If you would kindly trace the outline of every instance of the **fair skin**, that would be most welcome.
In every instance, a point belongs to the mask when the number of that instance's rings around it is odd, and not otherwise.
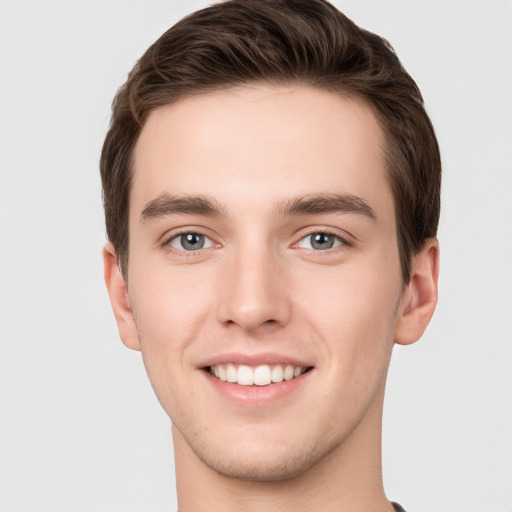
[[[404,285],[401,278],[393,199],[386,177],[383,133],[371,109],[362,101],[302,86],[289,87],[260,84],[192,97],[151,112],[135,148],[134,174],[130,198],[128,286],[119,270],[114,248],[108,242],[104,248],[105,277],[121,338],[127,347],[141,351],[154,390],[173,423],[179,512],[224,511],[393,511],[383,491],[381,470],[381,421],[386,374],[394,342],[408,345],[419,339],[432,316],[437,299],[438,249],[436,240],[427,240],[422,250],[413,257],[411,281]]]

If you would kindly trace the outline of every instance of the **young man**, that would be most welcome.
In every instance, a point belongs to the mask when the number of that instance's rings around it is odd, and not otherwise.
[[[384,39],[359,28],[328,3],[321,0],[231,0],[188,16],[163,35],[140,59],[116,97],[101,160],[108,241],[104,249],[105,277],[121,338],[126,347],[141,351],[153,388],[172,421],[179,511],[389,511],[402,509],[385,498],[381,470],[381,423],[386,374],[394,343],[409,344],[420,338],[431,318],[437,301],[440,158],[435,135],[415,84]]]

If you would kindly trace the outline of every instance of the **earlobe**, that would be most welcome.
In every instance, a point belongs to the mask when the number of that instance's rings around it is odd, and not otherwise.
[[[437,303],[438,295],[439,253],[439,246],[436,239],[428,239],[421,250],[412,258],[411,273],[411,278],[403,294],[395,331],[395,342],[404,345],[411,344],[418,340],[423,334],[433,315]]]
[[[114,314],[118,327],[120,337],[123,343],[129,348],[135,350],[140,350],[140,343],[132,310],[130,305],[126,283],[119,267],[116,253],[114,247],[111,242],[107,242],[103,249],[104,273],[104,277]]]

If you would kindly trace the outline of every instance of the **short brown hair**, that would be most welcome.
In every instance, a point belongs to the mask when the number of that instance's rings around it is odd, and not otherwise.
[[[188,96],[255,82],[282,84],[302,84],[341,94],[362,97],[375,111],[386,137],[386,155],[390,185],[394,198],[400,260],[404,283],[410,280],[412,255],[418,252],[427,238],[436,236],[440,210],[441,160],[434,129],[424,108],[422,96],[415,82],[404,69],[389,43],[380,37],[359,27],[325,0],[230,0],[198,11],[184,18],[163,34],[144,54],[131,71],[126,82],[118,91],[113,103],[111,123],[104,144],[100,162],[107,233],[116,250],[120,267],[126,277],[128,261],[128,218],[133,150],[149,112],[159,106],[168,105]]]

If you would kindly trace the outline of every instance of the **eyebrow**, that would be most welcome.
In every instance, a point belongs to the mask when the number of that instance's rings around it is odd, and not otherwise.
[[[315,215],[332,213],[351,214],[356,214],[364,216],[375,221],[377,217],[374,211],[362,198],[349,194],[309,194],[282,201],[276,208],[276,214],[281,217],[299,215]],[[216,200],[210,197],[201,195],[193,196],[181,195],[177,196],[164,193],[146,204],[140,216],[141,223],[154,219],[175,214],[187,214],[211,217],[218,217],[227,216],[226,211]]]
[[[346,214],[355,214],[364,216],[374,221],[377,219],[375,212],[362,198],[349,194],[311,194],[300,196],[284,202],[279,205],[277,209],[278,214],[282,216],[337,213]]]
[[[141,213],[140,218],[141,223],[154,219],[175,214],[193,214],[212,217],[217,216],[225,216],[224,209],[213,199],[203,195],[193,196],[177,196],[164,193],[156,198],[148,202]]]

